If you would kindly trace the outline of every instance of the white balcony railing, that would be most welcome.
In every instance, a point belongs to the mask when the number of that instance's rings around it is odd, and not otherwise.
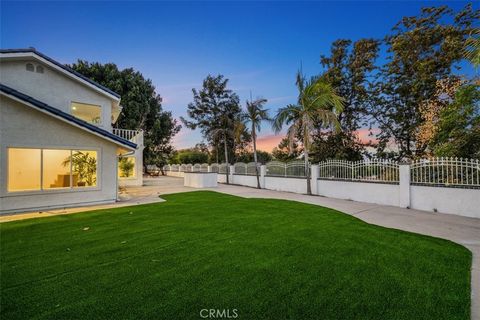
[[[143,146],[143,130],[138,130],[120,129],[114,128],[112,133],[122,138],[130,141],[140,146]]]

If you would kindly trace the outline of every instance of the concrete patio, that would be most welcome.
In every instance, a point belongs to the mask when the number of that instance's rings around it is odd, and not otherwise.
[[[472,319],[480,320],[480,220],[472,218],[429,212],[344,200],[315,196],[310,196],[298,194],[251,188],[247,187],[221,184],[218,188],[206,189],[247,198],[270,198],[297,201],[332,208],[354,216],[368,223],[403,230],[450,240],[463,245],[473,252],[472,275]],[[184,187],[182,178],[169,177],[145,178],[143,187],[131,187],[126,190],[132,199],[110,205],[64,209],[45,212],[34,212],[0,216],[0,222],[4,222],[31,218],[73,213],[99,209],[159,202],[163,201],[159,196],[166,194],[204,190]]]

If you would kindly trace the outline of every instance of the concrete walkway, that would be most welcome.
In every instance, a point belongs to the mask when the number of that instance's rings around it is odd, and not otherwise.
[[[450,240],[465,246],[473,253],[472,276],[472,320],[480,320],[480,219],[469,218],[446,214],[434,213],[402,208],[315,196],[310,196],[298,194],[251,188],[247,187],[221,184],[218,188],[208,189],[210,190],[247,198],[267,198],[297,201],[332,208],[354,216],[368,223],[403,230]],[[0,216],[0,222],[47,216],[123,206],[142,204],[162,201],[159,196],[172,193],[196,191],[206,189],[194,189],[183,186],[183,178],[167,177],[144,179],[144,187],[128,187],[128,193],[133,197],[129,200],[112,205],[67,209],[41,213],[36,212],[5,216]]]

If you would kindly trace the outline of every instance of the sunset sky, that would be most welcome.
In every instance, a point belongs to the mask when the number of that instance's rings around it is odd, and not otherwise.
[[[185,116],[187,104],[192,100],[191,88],[200,88],[203,79],[209,74],[222,74],[230,79],[230,88],[239,94],[243,107],[251,92],[254,98],[263,97],[268,99],[267,106],[273,114],[277,108],[296,101],[295,73],[302,64],[304,73],[310,76],[322,72],[319,62],[320,54],[328,54],[331,42],[339,38],[348,38],[354,40],[364,37],[382,38],[401,17],[408,15],[417,15],[421,7],[446,4],[459,11],[467,2],[420,2],[408,1],[386,2],[356,2],[352,1],[336,2],[164,2],[13,2],[1,1],[1,48],[34,47],[41,52],[63,63],[71,63],[80,58],[88,61],[115,62],[120,68],[133,67],[152,80],[158,92],[164,99],[164,109],[172,111],[175,118]],[[173,141],[177,149],[193,146],[202,140],[200,133],[183,128]],[[266,123],[261,130],[258,143],[259,149],[270,151],[281,140]],[[361,130],[360,136],[368,139],[366,130]]]

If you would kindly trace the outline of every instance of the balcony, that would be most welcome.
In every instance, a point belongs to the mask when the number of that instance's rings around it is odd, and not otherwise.
[[[114,134],[126,140],[128,140],[136,144],[140,147],[141,146],[143,146],[143,130],[137,130],[121,129],[113,128],[113,134]]]

